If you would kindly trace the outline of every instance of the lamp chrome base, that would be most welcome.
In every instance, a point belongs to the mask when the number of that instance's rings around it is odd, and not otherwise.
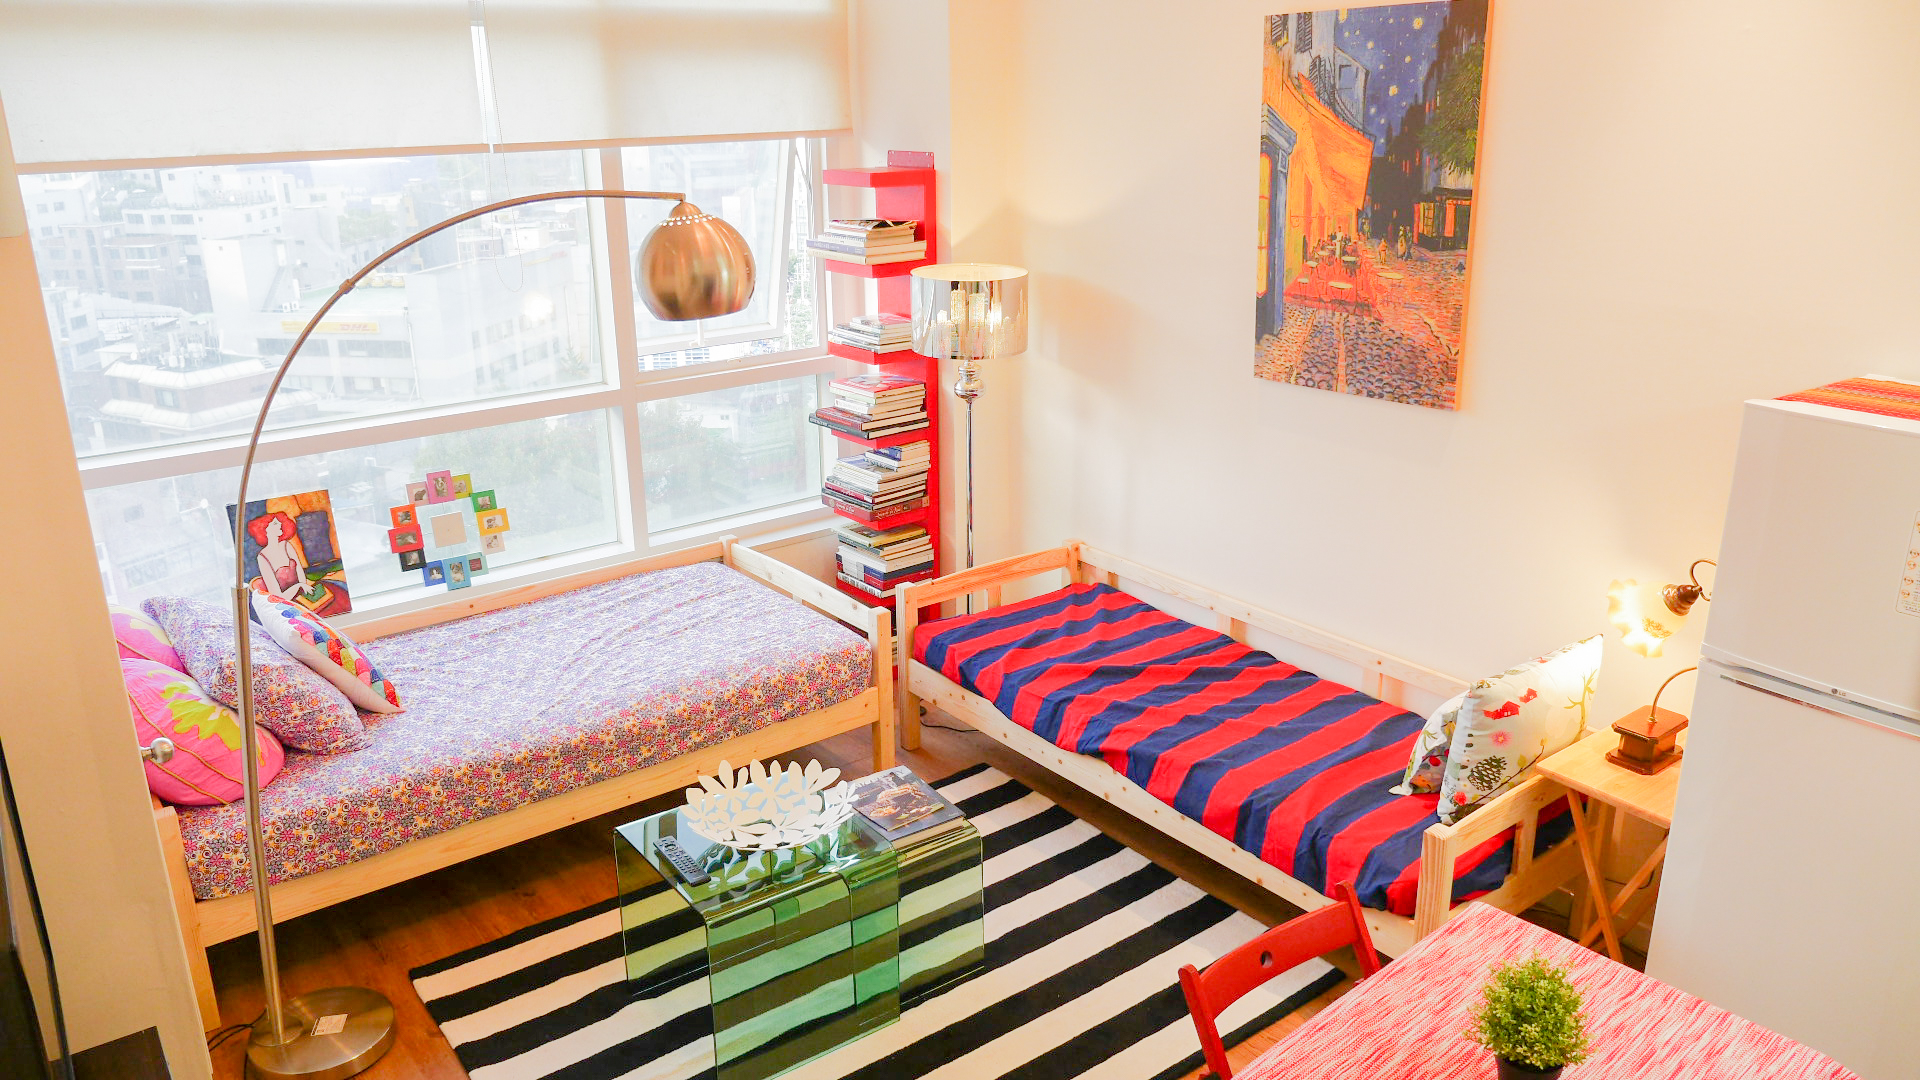
[[[253,1026],[248,1040],[246,1076],[260,1080],[340,1080],[357,1075],[378,1061],[392,1046],[396,1033],[394,1009],[389,1000],[376,991],[357,987],[333,987],[287,999],[283,1028],[289,1041],[275,1046],[273,1027],[265,1013]],[[322,1026],[323,1032],[337,1026],[330,1034],[314,1035],[316,1021],[342,1017]]]

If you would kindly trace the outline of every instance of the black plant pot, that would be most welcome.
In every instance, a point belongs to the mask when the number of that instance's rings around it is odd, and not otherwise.
[[[1499,1080],[1557,1080],[1565,1066],[1557,1066],[1546,1068],[1536,1068],[1519,1062],[1496,1057]]]

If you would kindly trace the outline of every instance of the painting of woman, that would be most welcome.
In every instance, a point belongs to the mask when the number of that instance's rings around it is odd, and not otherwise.
[[[248,521],[247,528],[250,536],[259,546],[257,561],[265,593],[291,603],[307,592],[307,564],[299,545],[294,521],[286,513],[276,511]]]
[[[279,600],[323,616],[342,614],[353,610],[327,491],[321,490],[248,502],[244,533],[245,548],[243,556],[252,575],[249,586]],[[237,509],[230,505],[227,510],[231,516]]]

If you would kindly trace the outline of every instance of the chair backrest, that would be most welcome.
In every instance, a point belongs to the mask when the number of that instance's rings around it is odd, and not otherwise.
[[[1262,935],[1222,956],[1203,971],[1186,964],[1180,971],[1180,980],[1209,1068],[1222,1080],[1230,1080],[1231,1068],[1217,1026],[1217,1017],[1251,990],[1310,959],[1352,944],[1364,979],[1378,972],[1380,966],[1360,904],[1350,883],[1340,882],[1333,887],[1335,902],[1265,931]]]

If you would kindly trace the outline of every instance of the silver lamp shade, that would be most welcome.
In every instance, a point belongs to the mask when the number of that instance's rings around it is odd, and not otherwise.
[[[946,263],[917,268],[911,272],[912,335],[914,352],[945,359],[973,360],[1019,354],[1027,349],[1027,270],[1010,265],[975,263]]]
[[[755,287],[755,264],[746,239],[726,221],[705,213],[683,200],[646,236],[635,262],[636,285],[644,304],[655,317],[671,322],[711,318],[738,312],[748,304]]]

